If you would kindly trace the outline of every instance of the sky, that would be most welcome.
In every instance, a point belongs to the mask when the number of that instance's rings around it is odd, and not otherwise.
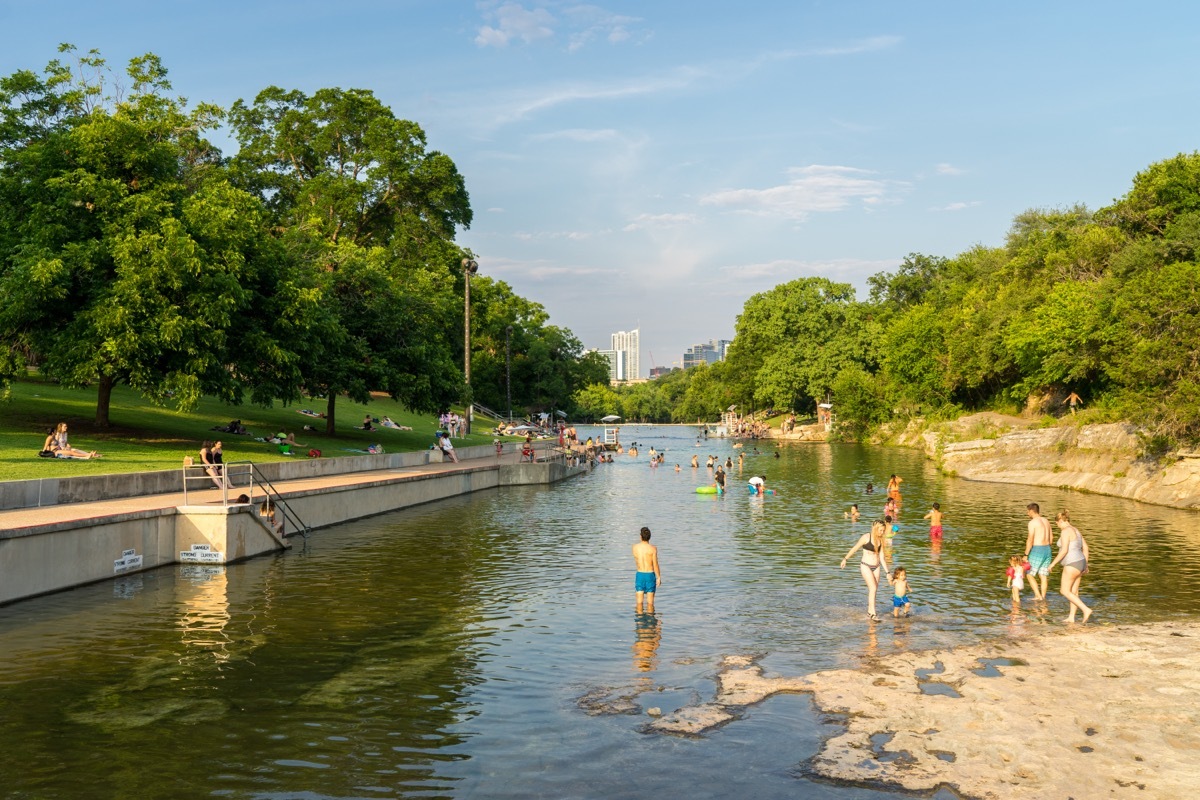
[[[909,252],[952,256],[978,244],[1000,246],[1014,216],[1028,208],[1103,207],[1128,190],[1135,175],[1153,162],[1200,148],[1200,4],[1179,1],[1142,6],[1121,2],[749,2],[563,2],[490,0],[276,1],[39,2],[0,0],[0,74],[44,67],[61,41],[100,51],[115,68],[146,51],[161,56],[180,95],[225,106],[271,85],[308,92],[331,86],[372,89],[397,115],[421,124],[431,149],[449,154],[465,178],[475,218],[458,240],[475,254],[482,273],[508,282],[518,294],[545,305],[553,323],[571,329],[586,347],[607,348],[612,331],[641,328],[641,371],[680,363],[685,347],[732,336],[746,298],[798,277],[819,276],[852,284],[865,299],[868,275],[894,269]],[[237,144],[217,136],[227,153]]]

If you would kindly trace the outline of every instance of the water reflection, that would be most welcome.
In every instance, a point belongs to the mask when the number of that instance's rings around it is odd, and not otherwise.
[[[656,669],[658,660],[658,650],[662,640],[661,621],[655,614],[644,614],[635,614],[635,640],[632,648],[634,670],[640,673],[652,672]]]
[[[949,647],[991,636],[1026,636],[1060,624],[1066,605],[1053,591],[1048,602],[1013,605],[998,565],[1024,545],[1026,502],[1069,508],[1090,543],[1094,567],[1082,587],[1098,625],[1200,614],[1200,563],[1190,557],[1200,537],[1195,515],[1107,498],[946,478],[914,451],[800,444],[775,451],[710,440],[696,449],[694,430],[626,427],[626,435],[686,466],[699,453],[701,469],[648,469],[646,455],[597,466],[591,474],[551,489],[523,487],[458,498],[317,532],[304,551],[255,560],[201,575],[179,569],[145,573],[134,592],[103,584],[0,609],[0,734],[9,749],[0,764],[0,785],[15,796],[240,796],[634,797],[687,785],[700,797],[876,798],[877,792],[809,783],[794,771],[828,732],[802,699],[783,713],[773,700],[703,740],[677,740],[641,734],[644,713],[589,717],[575,700],[595,688],[666,710],[712,697],[715,667],[725,654],[757,654],[768,670],[789,675],[855,664],[904,649]],[[912,618],[865,621],[863,578],[838,562],[884,505],[883,486],[891,472],[907,478],[888,560],[906,567],[914,588]],[[655,599],[659,614],[629,617],[629,547],[643,524],[650,527],[672,579]],[[745,462],[724,496],[696,495],[695,488],[713,481],[702,462],[707,454]],[[937,500],[946,513],[944,538],[931,540],[919,518]],[[778,495],[750,497],[744,475],[764,472]],[[863,523],[842,518],[850,503],[859,503]]]

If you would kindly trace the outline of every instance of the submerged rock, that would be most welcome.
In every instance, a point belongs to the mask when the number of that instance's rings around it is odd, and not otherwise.
[[[897,787],[925,793],[947,785],[972,798],[1019,800],[1049,797],[1171,799],[1190,796],[1200,778],[1200,662],[1200,623],[1160,623],[1137,626],[1074,628],[1016,641],[1004,640],[946,650],[903,653],[879,659],[866,668],[823,671],[801,678],[766,678],[751,657],[724,659],[714,702],[683,708],[648,725],[651,731],[696,735],[736,718],[741,708],[780,692],[812,691],[817,709],[843,719],[847,730],[829,739],[807,767],[809,774],[844,782]]]

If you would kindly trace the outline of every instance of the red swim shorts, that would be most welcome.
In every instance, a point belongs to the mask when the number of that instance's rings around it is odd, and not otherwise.
[[[930,530],[930,534],[931,538],[942,538],[942,526],[931,526]]]

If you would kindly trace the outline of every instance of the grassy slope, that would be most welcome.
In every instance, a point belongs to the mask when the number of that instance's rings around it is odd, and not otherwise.
[[[197,456],[203,439],[221,439],[225,461],[269,462],[297,458],[280,454],[276,445],[253,441],[253,437],[267,438],[279,431],[294,432],[296,440],[321,451],[324,457],[356,455],[346,449],[365,449],[368,444],[381,443],[388,452],[428,449],[437,428],[436,417],[411,413],[389,398],[377,398],[366,406],[341,398],[337,405],[337,437],[324,436],[324,420],[302,416],[297,409],[325,410],[325,400],[315,400],[290,406],[277,405],[265,409],[254,405],[232,406],[207,397],[190,413],[156,407],[126,387],[114,387],[110,417],[112,427],[104,431],[94,426],[96,389],[69,390],[34,376],[14,383],[12,401],[0,403],[0,481],[179,468],[185,455]],[[72,446],[101,452],[103,458],[95,460],[42,459],[36,456],[48,430],[59,422],[67,422]],[[387,415],[399,424],[413,427],[413,432],[384,429],[368,432],[354,429],[368,411],[377,419]],[[490,424],[483,422],[469,439],[455,441],[456,447],[491,443]],[[239,417],[251,436],[235,436],[209,430]],[[305,423],[320,428],[320,432],[303,432]]]

